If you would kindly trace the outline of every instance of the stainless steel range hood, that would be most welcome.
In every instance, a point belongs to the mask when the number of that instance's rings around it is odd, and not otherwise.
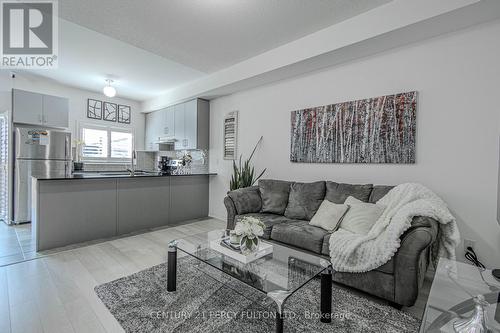
[[[171,137],[159,137],[158,140],[153,142],[153,143],[158,144],[175,144],[175,143],[177,140],[175,138]]]

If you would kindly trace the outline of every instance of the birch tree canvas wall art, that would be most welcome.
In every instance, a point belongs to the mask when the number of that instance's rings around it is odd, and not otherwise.
[[[329,105],[291,112],[291,149],[290,160],[294,162],[317,163],[381,163],[410,164],[415,162],[417,91],[409,92]]]

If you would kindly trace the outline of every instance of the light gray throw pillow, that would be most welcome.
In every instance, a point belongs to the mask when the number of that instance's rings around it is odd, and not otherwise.
[[[312,218],[309,224],[313,226],[317,226],[330,232],[333,232],[337,230],[341,221],[343,216],[345,215],[349,208],[349,206],[345,204],[336,204],[331,202],[327,200],[324,200]]]
[[[346,200],[344,204],[349,206],[349,209],[343,218],[340,224],[340,228],[358,234],[368,234],[375,223],[383,213],[385,209],[385,206],[377,204],[367,203],[350,196]]]

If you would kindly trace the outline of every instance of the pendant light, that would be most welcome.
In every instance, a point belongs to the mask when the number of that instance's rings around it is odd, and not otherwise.
[[[110,98],[115,96],[116,94],[116,89],[110,85],[113,83],[113,80],[109,79],[106,79],[106,81],[107,85],[103,88],[103,92],[105,96],[110,97]]]

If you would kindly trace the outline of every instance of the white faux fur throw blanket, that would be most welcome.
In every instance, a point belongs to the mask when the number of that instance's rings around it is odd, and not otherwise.
[[[376,222],[367,235],[357,234],[341,229],[333,233],[330,239],[330,253],[333,269],[342,272],[364,272],[372,270],[388,262],[394,255],[400,246],[400,236],[410,227],[413,217],[418,216],[429,217],[438,221],[439,230],[435,245],[431,249],[431,259],[435,264],[441,255],[449,259],[455,259],[455,249],[461,239],[455,219],[448,210],[446,203],[430,190],[423,185],[412,183],[405,183],[397,186],[391,190],[376,203],[386,206],[382,215]]]

